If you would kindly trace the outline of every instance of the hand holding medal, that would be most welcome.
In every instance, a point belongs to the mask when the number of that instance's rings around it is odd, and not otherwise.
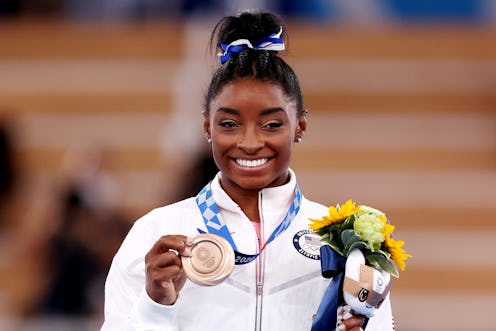
[[[182,288],[186,280],[186,276],[183,271],[180,256],[191,256],[191,241],[186,236],[180,235],[167,235],[161,237],[152,247],[145,257],[146,281],[146,291],[150,298],[156,302],[165,305],[172,305],[176,300],[179,292]]]
[[[234,266],[234,253],[228,242],[221,237],[211,234],[200,234],[194,238],[190,238],[183,235],[167,235],[160,238],[145,256],[146,280],[146,292],[152,300],[163,305],[172,305],[176,300],[180,291],[183,287],[187,278],[200,285],[216,285],[226,278],[231,272]]]

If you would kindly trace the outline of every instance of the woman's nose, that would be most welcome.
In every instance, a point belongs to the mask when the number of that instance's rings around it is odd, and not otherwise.
[[[252,154],[263,148],[264,144],[262,139],[261,138],[255,131],[256,130],[245,130],[241,136],[239,137],[239,141],[237,147],[243,150],[244,152]]]

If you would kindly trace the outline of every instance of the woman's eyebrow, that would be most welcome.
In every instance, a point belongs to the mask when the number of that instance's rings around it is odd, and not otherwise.
[[[260,113],[261,116],[264,116],[272,114],[279,112],[285,112],[284,108],[280,107],[273,107],[275,108],[270,108],[262,110]],[[216,112],[221,113],[225,113],[233,115],[240,115],[241,113],[239,110],[227,107],[219,107]]]
[[[221,107],[216,110],[217,113],[225,113],[235,115],[240,115],[240,111],[238,110],[226,107]]]
[[[283,112],[286,113],[285,109],[280,107],[273,107],[275,108],[270,108],[262,110],[260,113],[260,115],[267,115],[279,112]]]

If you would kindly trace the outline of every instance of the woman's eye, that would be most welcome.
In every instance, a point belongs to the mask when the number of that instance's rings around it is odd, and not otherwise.
[[[218,122],[220,123],[218,124],[222,127],[229,128],[233,128],[237,126],[237,123],[233,121],[227,120],[225,121]]]
[[[274,122],[269,122],[264,125],[264,127],[271,129],[273,128],[277,128],[282,126],[282,122],[278,121],[272,121]]]

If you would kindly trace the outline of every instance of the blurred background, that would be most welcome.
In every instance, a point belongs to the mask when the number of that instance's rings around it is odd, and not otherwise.
[[[112,258],[132,223],[147,211],[196,193],[215,171],[208,157],[208,148],[202,133],[202,97],[217,60],[207,49],[209,34],[219,17],[244,9],[272,9],[287,19],[289,36],[287,58],[301,79],[306,105],[310,109],[308,134],[297,148],[293,164],[305,195],[325,204],[341,203],[350,198],[385,211],[396,228],[396,237],[406,241],[405,249],[414,256],[393,287],[392,298],[398,331],[463,330],[495,331],[496,288],[496,0],[263,0],[241,1],[204,0],[0,0],[0,330],[98,330],[102,322],[103,282]]]

